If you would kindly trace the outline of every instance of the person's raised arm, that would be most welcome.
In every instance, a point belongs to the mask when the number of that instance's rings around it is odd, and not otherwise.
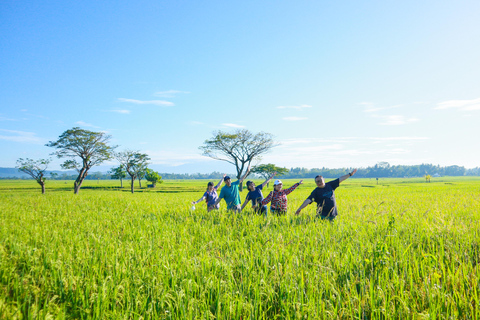
[[[193,206],[194,205],[204,200],[205,200],[206,197],[204,196],[203,195],[201,199],[200,197],[200,199],[196,201],[192,201]]]
[[[249,201],[249,198],[248,193],[247,195],[243,204],[242,205],[241,210],[242,212],[245,206],[246,206]]]
[[[307,198],[297,210],[296,213],[296,215],[299,215],[302,209],[303,209],[307,206],[312,202],[311,200]]]
[[[263,200],[261,202],[262,205],[265,205],[269,203],[272,199],[273,195],[273,191],[271,191],[267,197]]]
[[[285,194],[287,195],[294,191],[299,185],[303,184],[303,180],[300,180],[299,182],[295,184],[291,187],[285,190]]]
[[[220,180],[215,187],[217,189],[219,188],[224,180],[224,179],[226,176],[226,174],[223,174],[223,176]]]
[[[357,169],[354,169],[353,171],[345,175],[340,177],[339,180],[339,182],[342,182],[352,176],[357,172]]]
[[[243,180],[246,178],[250,171],[250,165],[248,165],[245,175],[242,177],[241,178],[239,181],[239,185],[242,184]]]
[[[270,178],[269,176],[268,180],[267,178],[263,184],[262,182],[262,188],[264,188],[273,178],[277,173],[278,172],[274,172]]]

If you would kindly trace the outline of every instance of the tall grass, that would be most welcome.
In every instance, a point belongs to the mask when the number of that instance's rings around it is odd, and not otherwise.
[[[480,181],[460,179],[427,184],[417,180],[386,180],[377,186],[375,181],[349,179],[336,192],[340,215],[333,224],[316,219],[314,206],[308,206],[299,217],[292,214],[313,189],[313,180],[289,195],[289,214],[284,217],[261,217],[248,212],[234,214],[221,210],[208,213],[202,204],[194,211],[189,210],[189,202],[198,199],[206,184],[202,182],[168,182],[156,190],[132,194],[112,189],[95,190],[96,181],[77,196],[63,188],[62,182],[53,183],[43,196],[25,182],[0,182],[0,319],[56,318],[61,319],[190,319],[199,318],[222,319],[310,319],[314,318],[367,319],[477,319],[480,313],[479,283],[480,241],[479,237]]]

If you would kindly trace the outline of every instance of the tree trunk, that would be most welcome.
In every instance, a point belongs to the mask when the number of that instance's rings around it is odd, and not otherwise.
[[[78,176],[75,182],[74,183],[74,194],[78,194],[84,179],[87,175],[88,168],[83,167],[80,171]]]
[[[131,192],[133,195],[134,191],[134,181],[135,179],[133,175],[131,178]]]
[[[42,181],[37,181],[41,187],[42,189],[42,194],[45,194],[45,183]]]
[[[123,188],[123,180],[124,179],[120,178],[121,184],[121,188]]]
[[[141,179],[139,177],[138,181],[139,179],[139,188],[142,188],[141,183]]]

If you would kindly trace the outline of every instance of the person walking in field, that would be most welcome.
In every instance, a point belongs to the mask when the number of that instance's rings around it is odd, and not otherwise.
[[[274,172],[270,178],[266,179],[260,186],[255,186],[255,183],[252,181],[247,181],[246,185],[249,191],[241,208],[242,212],[245,207],[250,200],[252,203],[252,207],[256,213],[267,215],[267,205],[261,205],[261,201],[264,199],[263,195],[262,190],[277,173],[278,172]]]
[[[195,205],[200,202],[205,200],[207,205],[207,210],[210,211],[215,209],[219,209],[220,205],[215,203],[218,198],[217,190],[221,185],[223,181],[226,176],[226,174],[223,175],[223,176],[217,184],[215,187],[213,182],[208,182],[207,187],[207,189],[203,196],[199,200],[195,201],[192,201],[192,205]]]
[[[335,197],[334,190],[339,187],[339,184],[355,174],[358,171],[355,168],[353,171],[332,181],[325,183],[323,176],[319,175],[315,177],[315,181],[317,188],[313,190],[310,195],[296,211],[296,215],[300,214],[301,210],[311,203],[315,201],[317,204],[317,215],[321,217],[322,220],[325,219],[333,221],[338,214]]]
[[[261,205],[265,205],[271,202],[270,210],[272,214],[283,215],[287,213],[288,202],[287,195],[294,191],[299,185],[303,184],[303,180],[301,180],[288,189],[283,189],[283,182],[277,179],[274,183],[274,189],[265,199],[261,201]]]
[[[230,176],[224,176],[225,186],[221,190],[220,194],[218,198],[213,205],[217,205],[223,198],[227,204],[227,209],[236,212],[241,212],[241,203],[239,191],[239,185],[243,183],[243,181],[249,173],[250,169],[250,165],[249,165],[244,176],[240,179],[232,183]]]

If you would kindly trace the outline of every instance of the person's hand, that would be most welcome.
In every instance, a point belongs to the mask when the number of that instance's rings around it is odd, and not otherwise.
[[[226,176],[226,174],[223,174],[223,178],[227,177]]]
[[[274,172],[272,176],[275,176],[277,173],[278,172]]]
[[[357,171],[357,169],[355,169],[351,172],[351,176],[353,176]]]
[[[294,214],[299,215],[301,211],[301,210],[302,209],[297,209],[296,213]]]
[[[191,204],[194,205],[197,203],[194,201],[192,201]]]
[[[300,180],[298,184],[300,185],[303,184],[303,180]]]

